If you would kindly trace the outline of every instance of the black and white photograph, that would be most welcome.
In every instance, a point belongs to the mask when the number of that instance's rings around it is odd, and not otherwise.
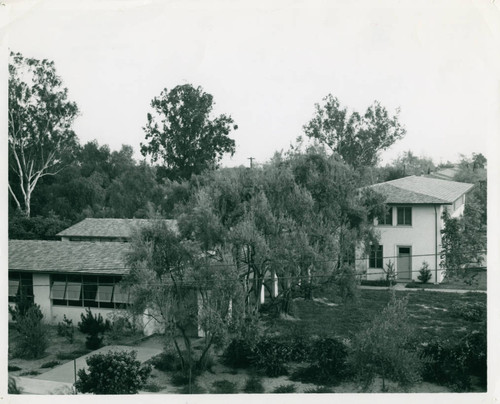
[[[500,142],[500,4],[494,0],[352,0],[234,0],[3,0],[0,4],[2,83],[3,236],[0,251],[8,301],[3,318],[4,398],[22,403],[21,395],[126,395],[147,400],[301,401],[306,400],[455,400],[467,402],[493,402],[498,395],[498,303],[489,299],[498,286],[498,186]]]

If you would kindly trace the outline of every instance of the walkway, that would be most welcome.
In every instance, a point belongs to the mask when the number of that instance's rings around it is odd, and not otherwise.
[[[52,369],[36,377],[36,379],[47,380],[66,383],[75,383],[75,364],[76,366],[76,375],[79,369],[87,369],[86,360],[87,358],[98,353],[106,353],[112,350],[115,351],[137,351],[137,360],[143,362],[162,352],[161,349],[125,346],[115,345],[110,346],[106,346],[90,353],[84,356],[78,358],[74,361],[68,362]]]
[[[418,288],[405,288],[406,283],[395,283],[394,289],[398,291],[417,291],[436,292],[453,293],[457,293],[462,294],[471,292],[472,293],[488,293],[484,290],[478,290],[456,289],[450,289]],[[359,285],[360,289],[377,290],[388,290],[388,287],[368,286],[360,286]]]

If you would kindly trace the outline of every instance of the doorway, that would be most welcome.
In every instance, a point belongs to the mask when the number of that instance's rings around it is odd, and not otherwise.
[[[397,279],[400,280],[408,280],[408,281],[412,279],[411,272],[411,246],[397,246]]]

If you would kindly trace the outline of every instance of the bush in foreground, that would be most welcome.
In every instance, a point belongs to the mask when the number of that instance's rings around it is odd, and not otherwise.
[[[260,378],[255,376],[253,376],[248,379],[247,380],[243,391],[246,393],[253,394],[257,394],[264,393],[264,388],[262,382]]]
[[[43,316],[38,305],[32,304],[23,314],[18,313],[16,317],[15,328],[19,333],[19,337],[16,339],[15,348],[15,355],[22,358],[29,359],[33,359],[42,357],[48,345],[46,325],[42,322]]]
[[[219,381],[214,381],[212,384],[213,389],[212,392],[214,394],[234,394],[238,393],[237,385],[234,383],[227,380],[217,380]]]
[[[86,341],[86,348],[93,350],[97,349],[101,347],[105,332],[110,329],[110,323],[107,319],[105,322],[100,314],[94,316],[88,307],[85,314],[81,313],[81,322],[78,323],[78,327],[81,332],[87,334]]]
[[[141,363],[137,360],[135,351],[128,352],[124,351],[118,352],[110,351],[105,354],[98,354],[90,356],[87,360],[88,372],[84,369],[78,370],[78,379],[75,384],[76,390],[82,393],[105,394],[136,394],[146,383],[151,372],[151,365],[141,366]]]

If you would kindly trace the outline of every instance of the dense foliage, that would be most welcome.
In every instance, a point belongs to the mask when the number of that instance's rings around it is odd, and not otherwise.
[[[46,326],[43,322],[43,315],[38,305],[31,303],[23,307],[17,306],[14,310],[10,310],[12,317],[15,321],[14,326],[19,335],[16,341],[14,352],[16,356],[28,359],[39,358],[43,356],[49,343],[47,336],[47,330]]]
[[[213,97],[200,87],[196,88],[189,84],[175,86],[171,91],[164,89],[160,95],[151,101],[152,113],[147,114],[147,123],[144,129],[147,143],[141,143],[141,153],[145,156],[150,156],[153,161],[161,163],[162,176],[175,180],[182,179],[188,179],[194,174],[199,174],[207,169],[214,168],[225,153],[233,154],[235,150],[235,141],[229,137],[230,131],[237,128],[231,117],[224,114],[217,117],[211,117],[213,105]]]
[[[78,372],[78,378],[75,384],[76,390],[82,393],[103,394],[136,394],[145,384],[151,372],[151,367],[148,365],[141,366],[140,361],[136,360],[136,351],[110,351],[104,354],[96,354],[91,356],[87,359],[88,371],[82,368]]]
[[[78,328],[82,333],[87,334],[86,341],[86,348],[93,350],[100,348],[102,344],[104,337],[104,333],[109,330],[111,325],[109,321],[103,319],[99,312],[96,316],[92,313],[90,308],[87,308],[85,315],[83,312],[81,315],[81,322],[78,323]]]

